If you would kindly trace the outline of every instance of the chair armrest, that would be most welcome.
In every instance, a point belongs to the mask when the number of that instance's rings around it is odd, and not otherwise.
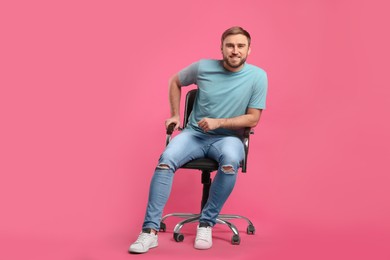
[[[244,173],[246,173],[247,167],[247,160],[249,149],[249,138],[251,134],[254,134],[254,132],[252,128],[247,127],[244,129],[243,140],[245,154],[244,159],[241,166],[243,174]]]
[[[166,132],[166,146],[168,145],[171,139],[171,137],[174,131],[175,125],[176,124],[172,123],[167,127]],[[181,131],[184,129],[180,127],[179,126],[178,130]]]
[[[172,123],[167,127],[166,132],[166,146],[168,145],[171,139],[171,136],[174,130],[175,125],[176,124]]]
[[[172,134],[174,130],[175,125],[176,124],[172,123],[167,127],[166,132],[167,135],[172,135]]]
[[[248,127],[247,126],[244,130],[244,132],[243,137],[245,138],[249,138],[250,134],[254,134],[254,130],[252,128]]]

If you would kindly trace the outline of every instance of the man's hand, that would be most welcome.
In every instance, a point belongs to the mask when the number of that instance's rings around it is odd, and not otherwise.
[[[179,128],[180,124],[180,117],[178,116],[174,116],[170,118],[169,118],[165,121],[165,125],[167,129],[169,125],[173,123],[175,124],[175,126],[174,130],[177,130]]]
[[[221,119],[205,118],[204,118],[198,122],[198,126],[204,131],[206,132],[217,129],[218,128],[221,126]]]

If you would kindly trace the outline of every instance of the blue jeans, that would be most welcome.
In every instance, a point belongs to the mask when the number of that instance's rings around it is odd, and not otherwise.
[[[170,194],[175,171],[188,162],[195,159],[206,157],[216,160],[219,164],[219,168],[212,183],[208,200],[201,213],[200,222],[205,222],[212,226],[216,225],[216,219],[228,197],[231,193],[234,187],[238,170],[245,154],[243,143],[238,137],[232,136],[213,135],[186,128],[171,141],[161,156],[151,181],[147,208],[143,225],[143,228],[152,228],[159,231],[163,209],[167,201]]]

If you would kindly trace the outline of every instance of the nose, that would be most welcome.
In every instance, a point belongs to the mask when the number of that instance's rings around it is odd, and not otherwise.
[[[234,54],[237,54],[238,52],[238,47],[236,46],[234,46],[232,51],[233,51]]]

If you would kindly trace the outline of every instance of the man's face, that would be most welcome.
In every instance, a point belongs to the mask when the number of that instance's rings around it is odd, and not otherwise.
[[[250,49],[248,44],[248,40],[246,36],[241,34],[235,35],[230,35],[224,39],[222,46],[222,51],[224,66],[227,69],[234,72],[241,70],[246,60],[249,53],[250,53]]]

